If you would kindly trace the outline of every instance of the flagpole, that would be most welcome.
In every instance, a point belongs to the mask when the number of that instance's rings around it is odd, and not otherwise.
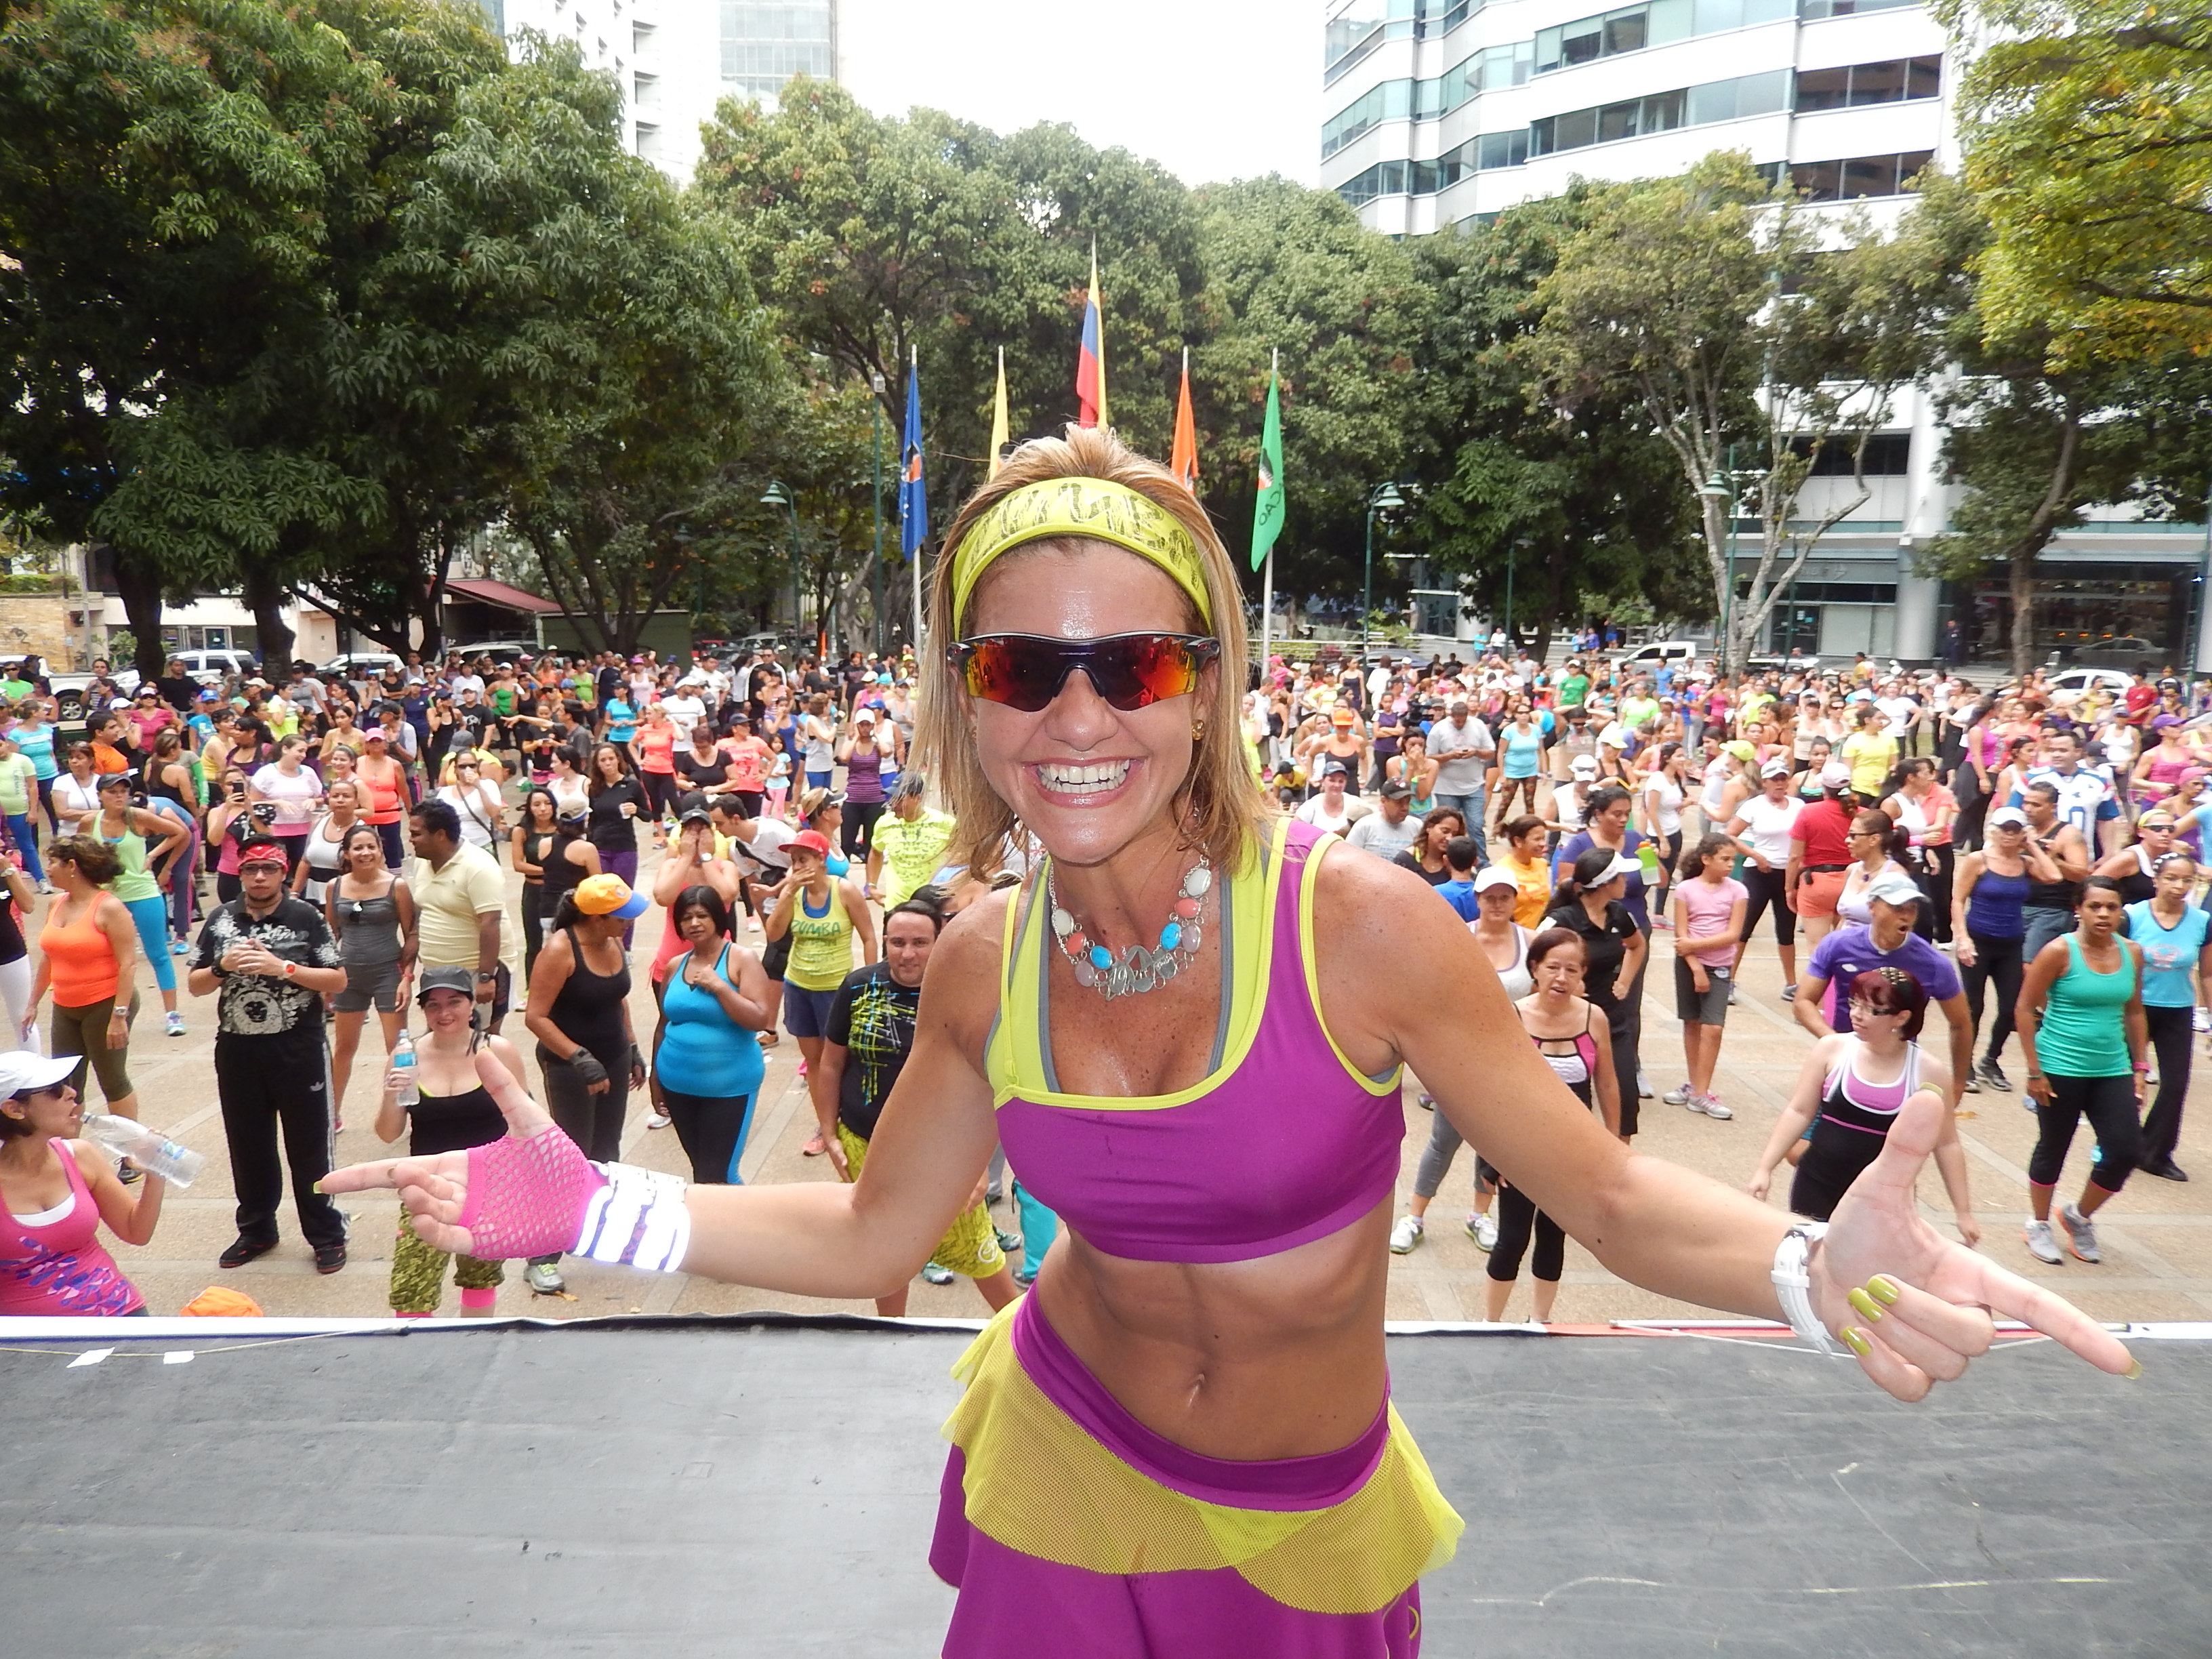
[[[918,684],[923,658],[923,619],[924,614],[923,587],[927,562],[927,541],[925,538],[915,548],[911,574],[912,581],[913,635]],[[918,345],[912,349],[909,375],[918,375]]]
[[[1272,618],[1274,553],[1271,544],[1265,559],[1263,579],[1263,597],[1259,666],[1261,689],[1264,694],[1268,691],[1269,647]],[[1271,378],[1279,374],[1279,351],[1277,348],[1271,356]]]

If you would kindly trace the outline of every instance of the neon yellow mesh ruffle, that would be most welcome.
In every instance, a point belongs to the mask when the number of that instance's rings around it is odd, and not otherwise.
[[[1327,1510],[1296,1512],[1227,1508],[1187,1497],[1146,1478],[1096,1441],[1048,1400],[1021,1368],[1009,1328],[1012,1306],[988,1325],[953,1369],[968,1389],[942,1432],[965,1454],[965,1514],[972,1524],[1001,1544],[1037,1559],[1111,1575],[1231,1567],[1268,1597],[1301,1612],[1347,1614],[1371,1613],[1390,1604],[1418,1578],[1450,1559],[1464,1523],[1441,1493],[1407,1429],[1391,1408],[1386,1446],[1374,1474],[1356,1495]]]

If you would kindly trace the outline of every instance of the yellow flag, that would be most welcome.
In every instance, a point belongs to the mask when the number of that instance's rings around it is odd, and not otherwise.
[[[1004,365],[1004,351],[1002,346],[998,351],[998,370],[988,477],[994,476],[1003,464],[1005,453],[1010,442],[1010,427],[1007,389]]]

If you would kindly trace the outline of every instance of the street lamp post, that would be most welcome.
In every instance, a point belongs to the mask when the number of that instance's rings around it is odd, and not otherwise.
[[[1361,664],[1363,670],[1370,666],[1372,599],[1373,532],[1377,512],[1395,511],[1405,506],[1405,499],[1393,481],[1385,481],[1370,493],[1366,512],[1363,582],[1363,603],[1361,635]]]
[[[791,534],[792,567],[794,606],[794,639],[803,639],[804,617],[801,584],[799,529],[793,497],[779,481],[772,481],[760,499],[763,505],[782,507],[787,515]]]
[[[1698,493],[1703,501],[1723,503],[1727,514],[1726,571],[1723,594],[1719,672],[1733,672],[1734,644],[1732,635],[1732,611],[1735,588],[1734,572],[1736,538],[1735,518],[1735,494],[1732,477],[1717,470]]]
[[[872,396],[874,486],[872,499],[873,522],[873,548],[871,568],[871,592],[874,617],[875,650],[879,659],[888,649],[883,586],[883,522],[882,502],[884,422],[883,398],[886,384],[884,375],[878,372],[869,376]]]

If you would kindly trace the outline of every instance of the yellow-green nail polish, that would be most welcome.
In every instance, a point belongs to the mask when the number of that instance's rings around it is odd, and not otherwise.
[[[1885,1275],[1875,1275],[1869,1280],[1866,1287],[1872,1296],[1885,1305],[1894,1304],[1901,1297],[1901,1289],[1894,1281]]]
[[[2140,1360],[2132,1363],[2128,1371],[2124,1374],[2125,1380],[2134,1381],[2140,1379],[2142,1374],[2142,1367]]]
[[[1877,1322],[1883,1316],[1881,1308],[1864,1289],[1854,1288],[1848,1294],[1847,1299],[1853,1309],[1870,1323]]]
[[[321,1194],[324,1190],[321,1182],[319,1180],[313,1184],[312,1190],[318,1194]]]
[[[1840,1333],[1841,1339],[1858,1357],[1864,1358],[1870,1354],[1872,1346],[1870,1340],[1865,1332],[1855,1327],[1846,1327]]]

